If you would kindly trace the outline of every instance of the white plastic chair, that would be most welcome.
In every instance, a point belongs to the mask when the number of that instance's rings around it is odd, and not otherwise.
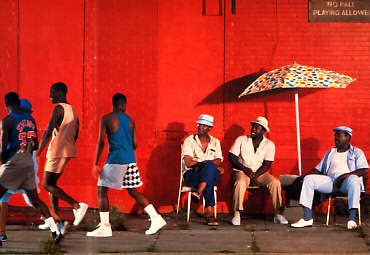
[[[180,174],[179,191],[178,195],[177,212],[178,215],[180,203],[181,198],[181,194],[187,192],[187,199],[188,197],[187,206],[187,221],[188,223],[190,218],[191,198],[191,192],[193,192],[197,191],[196,189],[185,185],[184,183],[183,176],[183,171],[185,168],[185,163],[183,159],[181,159],[180,164]],[[214,190],[215,203],[214,210],[214,216],[216,219],[217,215],[217,195],[216,190],[217,192],[217,188],[215,185]],[[204,215],[205,202],[204,197],[203,200],[203,213]]]

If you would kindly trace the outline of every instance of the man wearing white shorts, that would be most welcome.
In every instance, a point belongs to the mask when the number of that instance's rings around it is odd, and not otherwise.
[[[113,112],[103,116],[101,120],[101,124],[99,134],[99,139],[97,147],[96,160],[93,169],[94,176],[99,177],[98,184],[98,191],[100,215],[100,223],[98,228],[91,232],[87,232],[87,236],[104,237],[112,236],[112,231],[109,219],[109,202],[107,193],[110,188],[121,190],[122,188],[126,188],[130,196],[134,198],[138,204],[142,206],[144,210],[150,216],[151,222],[151,227],[144,233],[150,235],[155,233],[167,224],[162,217],[141,193],[135,189],[142,185],[138,169],[136,165],[136,160],[134,151],[137,146],[137,139],[135,125],[134,121],[125,113],[126,109],[127,100],[125,95],[118,93],[113,96]],[[109,153],[107,161],[102,170],[98,165],[99,159],[103,150],[105,137],[108,136],[109,146]]]

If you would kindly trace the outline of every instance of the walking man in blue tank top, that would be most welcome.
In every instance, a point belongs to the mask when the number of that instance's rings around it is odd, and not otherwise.
[[[109,202],[107,193],[110,188],[119,190],[126,188],[130,196],[134,198],[139,205],[143,207],[145,212],[150,216],[151,222],[151,227],[144,233],[148,235],[154,234],[167,224],[162,217],[141,193],[135,189],[142,185],[138,169],[136,165],[136,160],[134,151],[137,146],[137,139],[135,125],[134,121],[125,113],[127,101],[126,96],[120,93],[113,95],[113,112],[103,116],[101,120],[95,163],[93,167],[93,173],[97,178],[99,175],[98,186],[98,191],[100,215],[100,223],[98,228],[91,232],[87,232],[87,236],[104,237],[112,236],[112,231],[109,219]],[[109,143],[109,153],[107,161],[102,170],[98,165],[99,159],[103,150],[105,137],[107,135]]]
[[[64,237],[59,231],[54,220],[51,216],[48,208],[44,202],[39,199],[37,192],[35,178],[34,165],[32,157],[32,152],[38,148],[38,141],[36,123],[32,116],[23,112],[20,108],[20,100],[18,94],[14,92],[8,92],[5,97],[5,104],[9,114],[1,122],[1,136],[0,157],[1,161],[0,174],[0,197],[4,196],[7,190],[13,190],[24,189],[32,204],[36,208],[44,218],[50,229],[56,242],[58,242]]]

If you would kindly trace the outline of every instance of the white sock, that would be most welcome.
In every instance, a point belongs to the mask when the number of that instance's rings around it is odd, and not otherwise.
[[[100,214],[100,220],[102,225],[110,225],[109,218],[109,211],[107,212],[102,212],[98,213]]]
[[[155,209],[152,204],[150,204],[144,208],[144,211],[149,215],[151,219],[159,214],[157,212]]]
[[[49,227],[51,231],[52,232],[56,232],[58,234],[60,233],[56,224],[53,218],[52,217],[48,217],[50,218],[45,219],[45,221]]]

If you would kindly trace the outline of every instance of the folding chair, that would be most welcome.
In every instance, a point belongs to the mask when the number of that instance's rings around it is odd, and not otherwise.
[[[330,213],[331,207],[331,201],[334,200],[333,209],[334,207],[334,219],[335,217],[335,203],[337,199],[341,199],[344,200],[348,202],[348,197],[346,194],[340,193],[331,193],[329,196],[328,202],[327,213],[326,222],[326,226],[330,225],[329,224]],[[361,198],[360,201],[358,209],[358,213],[359,225],[361,225],[361,208],[360,206],[361,202]]]
[[[331,205],[331,201],[333,198],[334,202],[334,206],[333,204],[334,212],[334,219],[335,217],[335,202],[337,199],[341,199],[347,201],[348,203],[348,196],[345,194],[337,192],[334,192],[329,195],[328,203],[327,214],[326,224],[328,227],[330,214]],[[360,225],[362,224],[361,219],[361,200],[362,196],[366,196],[366,191],[368,180],[368,176],[366,171],[362,176],[363,180],[364,187],[364,191],[362,191],[360,197],[360,201],[358,211],[359,226]],[[369,159],[368,162],[370,161]]]
[[[188,186],[184,185],[183,175],[183,171],[185,168],[185,163],[183,159],[181,159],[180,172],[179,192],[178,194],[177,213],[178,215],[180,203],[182,193],[187,193],[188,200],[187,203],[187,221],[188,223],[190,218],[191,198],[191,193],[197,191],[196,189]],[[214,210],[214,216],[216,219],[217,215],[217,195],[216,190],[217,192],[217,188],[215,185],[214,190],[215,203]],[[205,202],[204,197],[203,200],[203,213],[204,215]]]

